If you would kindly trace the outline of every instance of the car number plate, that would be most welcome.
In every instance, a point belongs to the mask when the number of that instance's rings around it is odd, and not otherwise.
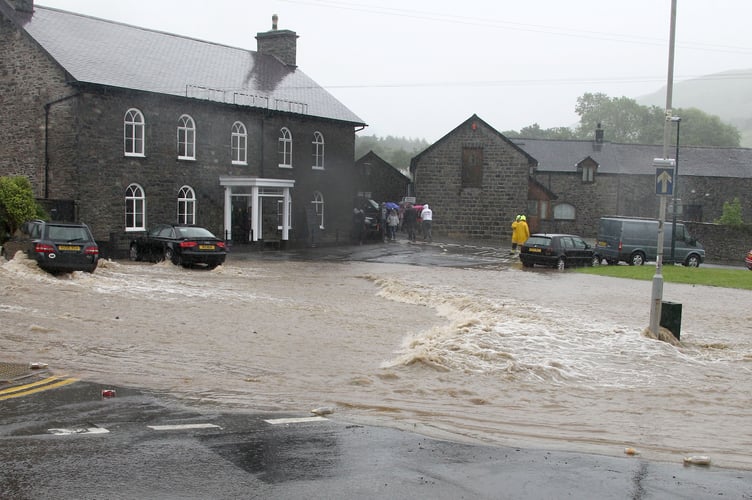
[[[59,245],[58,248],[59,251],[80,251],[82,247],[75,245]]]
[[[605,241],[598,241],[597,244],[600,247],[605,247],[607,246],[607,242]]]
[[[529,252],[532,253],[541,253],[541,249],[539,248],[529,248]]]
[[[215,249],[215,245],[199,245],[199,250],[213,250]]]

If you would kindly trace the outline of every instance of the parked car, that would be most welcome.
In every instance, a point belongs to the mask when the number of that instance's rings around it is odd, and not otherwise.
[[[752,249],[750,249],[750,250],[747,254],[745,259],[745,263],[748,269],[751,270],[752,270]]]
[[[186,267],[196,264],[200,264],[212,269],[224,263],[226,256],[226,247],[225,242],[217,237],[205,228],[191,225],[161,224],[153,227],[143,236],[130,241],[129,258],[134,261],[148,260],[154,262],[169,260],[174,264]]]
[[[537,233],[530,236],[520,248],[519,257],[524,267],[532,267],[536,264],[556,268],[562,270],[567,267],[590,266],[599,263],[592,247],[579,236],[567,234],[551,234]]]
[[[360,196],[355,198],[354,203],[355,208],[361,211],[364,217],[364,230],[365,232],[364,239],[382,239],[383,237],[381,223],[381,211],[380,204],[374,200]],[[357,239],[356,238],[353,234],[353,239]]]
[[[610,264],[616,264],[620,261],[626,262],[630,265],[642,265],[647,261],[653,261],[657,258],[658,220],[632,217],[601,217],[599,225],[596,246],[596,253]],[[676,262],[680,262],[689,267],[697,267],[705,260],[705,251],[702,245],[690,235],[683,223],[677,223],[675,232],[674,245],[674,257]],[[664,222],[664,239],[663,252],[664,262],[670,261],[672,236],[674,232],[672,222]]]
[[[17,250],[23,251],[29,259],[36,261],[39,267],[53,274],[77,271],[94,272],[98,264],[99,254],[99,248],[87,225],[80,223],[49,222],[40,220],[33,220],[25,223],[22,227],[22,237],[5,243],[4,252],[7,258],[12,258]]]

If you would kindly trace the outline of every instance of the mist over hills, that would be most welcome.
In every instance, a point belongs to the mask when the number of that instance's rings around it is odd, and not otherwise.
[[[693,79],[674,83],[672,104],[673,108],[696,108],[706,113],[717,116],[724,122],[735,126],[741,132],[741,147],[752,147],[752,69],[742,69],[708,75]],[[666,95],[666,86],[653,93],[634,99],[641,105],[665,107]]]

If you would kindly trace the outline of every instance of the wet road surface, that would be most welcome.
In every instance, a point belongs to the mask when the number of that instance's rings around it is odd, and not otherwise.
[[[415,498],[446,499],[469,498],[588,498],[611,499],[668,498],[749,498],[752,493],[752,472],[651,462],[635,457],[618,458],[535,449],[477,446],[432,439],[411,432],[353,424],[338,420],[337,415],[234,413],[184,407],[167,395],[79,381],[51,391],[5,401],[0,422],[0,497],[12,499],[153,498],[177,499],[206,498]],[[102,397],[103,390],[113,391],[114,397]]]

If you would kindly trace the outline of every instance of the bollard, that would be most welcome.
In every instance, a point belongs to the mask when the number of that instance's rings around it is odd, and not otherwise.
[[[682,304],[668,301],[662,301],[660,320],[660,326],[669,329],[676,339],[680,340],[681,321],[682,309]]]

